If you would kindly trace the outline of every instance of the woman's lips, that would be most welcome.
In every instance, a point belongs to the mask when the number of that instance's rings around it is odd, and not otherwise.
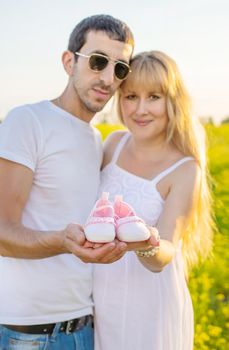
[[[147,126],[150,122],[151,124],[152,120],[144,120],[146,121],[142,120],[134,120],[135,123],[140,126]]]

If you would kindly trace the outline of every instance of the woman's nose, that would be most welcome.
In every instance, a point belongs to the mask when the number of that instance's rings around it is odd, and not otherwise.
[[[140,115],[144,115],[147,114],[147,104],[145,100],[144,99],[140,99],[138,103],[136,112]]]

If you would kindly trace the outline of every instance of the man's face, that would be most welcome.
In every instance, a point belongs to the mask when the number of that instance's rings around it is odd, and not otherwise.
[[[114,73],[114,60],[122,61],[128,63],[133,50],[132,45],[111,39],[102,31],[95,32],[94,30],[88,33],[86,42],[80,50],[80,54],[90,55],[93,53],[100,53],[112,59],[103,70],[94,72],[89,66],[88,58],[80,56],[77,57],[77,61],[74,65],[73,73],[70,79],[70,84],[74,91],[74,95],[77,101],[79,111],[77,113],[89,114],[91,116],[100,111],[112,96],[121,83],[122,81],[117,79]]]

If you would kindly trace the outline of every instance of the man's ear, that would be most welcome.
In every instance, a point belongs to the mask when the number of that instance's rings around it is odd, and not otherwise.
[[[73,75],[73,69],[75,61],[74,54],[71,52],[67,50],[68,51],[64,51],[62,55],[62,62],[65,70],[68,75],[71,76]]]

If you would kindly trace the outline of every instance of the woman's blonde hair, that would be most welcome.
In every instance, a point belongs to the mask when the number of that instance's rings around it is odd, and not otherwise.
[[[167,142],[171,142],[185,155],[194,157],[198,164],[201,170],[201,179],[199,195],[196,205],[189,218],[188,223],[182,238],[183,255],[187,272],[201,259],[206,257],[211,251],[212,243],[212,235],[214,224],[212,213],[212,201],[208,183],[209,181],[209,175],[207,170],[206,151],[206,141],[204,129],[198,119],[194,118],[191,113],[191,104],[190,99],[182,80],[180,73],[176,64],[173,59],[161,52],[157,51],[150,51],[137,54],[131,61],[131,72],[126,81],[123,82],[117,94],[117,107],[119,115],[122,121],[120,106],[120,93],[127,83],[131,88],[139,87],[155,92],[160,92],[164,94],[166,98],[167,113],[169,120],[167,130]]]

